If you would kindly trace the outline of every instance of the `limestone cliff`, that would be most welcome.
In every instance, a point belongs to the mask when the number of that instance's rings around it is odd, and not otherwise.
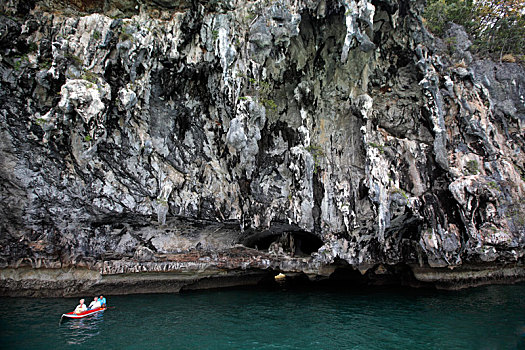
[[[525,136],[525,73],[520,65],[475,59],[469,51],[470,42],[462,28],[451,25],[444,40],[431,36],[421,23],[422,2],[403,0],[254,0],[176,1],[154,0],[58,0],[26,1],[10,0],[2,3],[0,21],[0,261],[3,267],[0,287],[5,294],[24,287],[23,281],[33,281],[32,292],[45,282],[30,276],[38,271],[62,271],[68,267],[88,271],[82,277],[68,276],[69,290],[57,281],[62,277],[49,277],[47,288],[69,294],[91,288],[123,285],[147,272],[157,275],[145,279],[181,281],[177,286],[158,290],[178,290],[184,285],[198,287],[203,278],[246,276],[265,270],[304,273],[313,278],[330,275],[336,267],[353,268],[369,275],[394,275],[407,267],[417,280],[450,286],[496,280],[518,280],[524,277],[523,259],[525,243]],[[143,285],[135,291],[152,291]]]

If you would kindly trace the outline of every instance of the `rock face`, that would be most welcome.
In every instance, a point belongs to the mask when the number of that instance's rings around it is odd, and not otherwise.
[[[9,1],[2,3],[0,19],[0,262],[4,268],[0,284],[4,292],[23,288],[23,278],[12,277],[15,270],[25,267],[55,269],[74,267],[98,272],[101,277],[133,273],[189,273],[226,270],[237,276],[242,272],[272,270],[303,273],[312,278],[327,276],[342,265],[370,274],[395,274],[401,266],[412,266],[419,281],[438,281],[441,268],[513,267],[500,280],[522,279],[525,241],[525,138],[525,71],[517,64],[475,60],[469,50],[470,43],[463,29],[452,24],[444,40],[431,36],[421,24],[421,2],[377,0],[183,1],[91,1],[75,0],[66,8],[61,1]],[[481,274],[476,283],[495,274]],[[461,286],[461,272],[454,277]]]

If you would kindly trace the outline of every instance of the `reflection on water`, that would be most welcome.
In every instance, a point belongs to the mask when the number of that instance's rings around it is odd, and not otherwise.
[[[84,343],[93,337],[100,335],[100,327],[103,320],[103,312],[79,319],[64,319],[61,323],[61,335],[64,337],[66,344],[77,345]]]

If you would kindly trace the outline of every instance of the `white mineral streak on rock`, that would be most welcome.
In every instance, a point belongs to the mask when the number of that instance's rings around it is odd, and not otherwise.
[[[233,148],[236,152],[240,154],[240,162],[246,173],[247,178],[250,179],[254,170],[254,160],[259,151],[258,142],[261,138],[260,130],[265,126],[266,116],[265,108],[261,105],[255,102],[250,97],[238,103],[236,117],[230,122],[230,126],[226,138],[227,144]]]
[[[374,46],[366,34],[359,29],[358,19],[368,24],[369,28],[373,28],[373,20],[375,11],[375,7],[369,2],[365,0],[361,0],[357,2],[354,0],[344,0],[343,3],[346,11],[345,14],[346,34],[341,55],[341,62],[345,63],[347,61],[349,50],[355,46],[354,40],[360,43],[363,51],[368,51],[374,48]]]
[[[237,151],[239,152],[246,147],[247,137],[244,131],[244,125],[243,120],[246,115],[240,114],[230,121],[230,126],[228,132],[226,136],[227,143]]]
[[[428,258],[429,258],[428,262],[430,266],[435,267],[442,267],[447,265],[437,257],[436,257],[434,252],[438,251],[441,247],[441,241],[440,236],[433,230],[435,229],[430,229],[422,234],[420,241],[420,243],[423,248],[427,253]]]
[[[159,186],[159,192],[157,198],[153,204],[156,209],[159,224],[165,225],[166,221],[166,216],[169,209],[170,196],[174,188],[180,188],[185,181],[184,175],[169,165],[163,162],[155,155],[152,160],[152,166],[157,173]]]
[[[217,25],[219,26],[218,33],[218,41],[217,39],[218,50],[221,60],[220,60],[223,71],[223,78],[224,82],[227,87],[231,87],[230,82],[231,66],[236,59],[237,53],[233,45],[229,29],[231,26],[227,17],[225,16],[216,16]]]
[[[353,224],[354,214],[351,210],[349,202],[354,194],[351,191],[351,184],[347,181],[342,181],[336,184],[337,188],[341,194],[337,198],[337,206],[343,216],[344,227],[347,232],[352,232],[353,228]]]
[[[78,22],[68,19],[60,26],[63,32],[63,37],[68,38],[66,42],[62,44],[62,49],[67,48],[69,54],[77,60],[81,61],[86,70],[95,73],[102,73],[106,58],[109,52],[106,50],[101,50],[95,49],[98,45],[105,37],[109,29],[112,19],[100,14],[94,14],[87,16],[78,18]],[[73,28],[78,35],[70,35]],[[95,31],[99,34],[96,36],[92,35]]]
[[[361,95],[359,95],[356,99],[356,104],[359,109],[359,111],[364,119],[368,119],[369,114],[373,106],[373,100],[369,95],[365,94]]]
[[[290,171],[285,163],[281,163],[277,169],[279,174],[286,175],[284,176],[275,177],[275,173],[269,173],[260,178],[260,184],[259,186],[262,192],[271,202],[268,207],[262,215],[257,215],[254,219],[253,227],[269,227],[272,223],[275,217],[279,217],[283,211],[287,211],[294,207],[296,201],[299,200],[293,191],[292,186],[292,179],[290,175]],[[286,156],[288,152],[288,143],[279,135],[274,139],[276,147],[268,152],[272,156]],[[279,193],[275,193],[275,188],[279,188]]]
[[[74,126],[81,132],[74,132],[71,136],[71,146],[73,155],[83,167],[97,149],[97,139],[105,134],[105,128],[104,123],[106,106],[105,102],[109,102],[111,95],[111,88],[106,82],[98,77],[96,83],[81,79],[68,79],[61,89],[61,99],[58,106],[64,113],[77,113],[81,118],[83,123],[73,120]],[[87,131],[82,124],[91,126]]]
[[[299,206],[293,207],[296,210],[295,215],[299,220],[299,226],[304,229],[309,231],[313,230],[314,221],[313,223],[312,209],[314,205],[313,196],[313,184],[314,160],[312,154],[302,147],[298,146],[291,149],[291,153],[298,161],[302,160],[304,163],[304,168],[296,174],[299,178],[300,189],[298,192],[300,200]]]
[[[417,166],[417,161],[424,158],[424,152],[421,151],[420,148],[426,148],[426,146],[422,145],[417,142],[413,140],[401,140],[407,150],[406,155],[406,160],[409,165],[409,173],[410,179],[413,185],[412,192],[414,196],[418,197],[422,195],[425,191],[426,187],[424,183],[421,178],[420,172]]]
[[[310,120],[308,117],[308,112],[303,109],[300,110],[300,114],[302,121],[302,125],[298,129],[298,130],[302,135],[303,133],[304,141],[304,146],[307,147],[311,146],[310,131],[309,127]]]
[[[70,79],[61,87],[61,99],[58,106],[65,112],[68,113],[74,112],[78,113],[86,124],[89,124],[93,119],[98,121],[106,107],[103,100],[110,99],[111,88],[107,83],[99,81],[97,84],[81,79]]]
[[[346,10],[345,14],[346,34],[344,42],[341,56],[341,60],[343,63],[347,61],[348,57],[348,53],[350,49],[353,45],[353,40],[354,40],[358,30],[356,20],[359,13],[356,1],[343,1]]]
[[[159,195],[156,200],[157,201],[156,205],[157,209],[157,218],[160,225],[165,225],[166,221],[166,216],[169,209],[169,204],[168,200],[171,193],[173,189],[173,184],[170,179],[160,174],[161,186]]]
[[[437,65],[440,58],[429,57],[427,49],[423,45],[418,45],[416,52],[419,59],[418,66],[424,73],[424,78],[418,83],[423,89],[429,103],[431,114],[430,118],[433,125],[433,130],[436,135],[434,139],[434,151],[437,163],[445,170],[449,169],[446,144],[447,144],[447,139],[445,122],[444,117],[443,98],[439,86],[439,75],[433,64]]]
[[[126,111],[130,112],[131,109],[135,106],[137,102],[137,98],[136,93],[132,90],[125,88],[121,88],[118,93],[118,99],[119,103],[118,108],[122,111]]]
[[[368,120],[366,128],[362,129],[363,133],[363,142],[365,146],[367,158],[366,171],[369,190],[369,199],[376,204],[378,231],[378,239],[380,243],[384,244],[384,234],[386,229],[390,224],[389,199],[389,187],[390,183],[389,176],[389,163],[384,161],[382,157],[382,148],[384,147],[381,140],[377,138],[377,134],[372,130],[371,122]],[[370,96],[365,94],[357,97],[355,104],[364,119],[367,120],[373,106],[373,101]]]
[[[445,78],[445,83],[444,83],[447,88],[447,90],[452,97],[454,94],[453,87],[454,89],[454,84],[450,77],[450,76],[446,75],[448,76],[443,77]]]
[[[182,32],[180,29],[181,22],[184,17],[184,13],[175,13],[170,21],[167,22],[163,34],[165,35],[164,40],[157,40],[161,48],[161,52],[166,52],[167,56],[172,59],[178,59],[180,55],[178,48],[179,43]]]
[[[480,185],[480,175],[472,175],[470,176],[464,176],[450,183],[449,189],[456,200],[466,209],[467,213],[466,213],[471,221],[466,224],[467,231],[475,246],[479,248],[482,244],[483,238],[473,221],[473,215],[478,209],[479,204],[476,199],[481,193],[482,189]]]

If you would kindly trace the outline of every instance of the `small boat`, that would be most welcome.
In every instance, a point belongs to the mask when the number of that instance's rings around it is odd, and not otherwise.
[[[98,308],[90,310],[85,311],[77,314],[73,312],[70,312],[62,315],[61,319],[64,317],[68,318],[77,319],[86,317],[103,311],[106,310],[106,307],[102,308]]]

